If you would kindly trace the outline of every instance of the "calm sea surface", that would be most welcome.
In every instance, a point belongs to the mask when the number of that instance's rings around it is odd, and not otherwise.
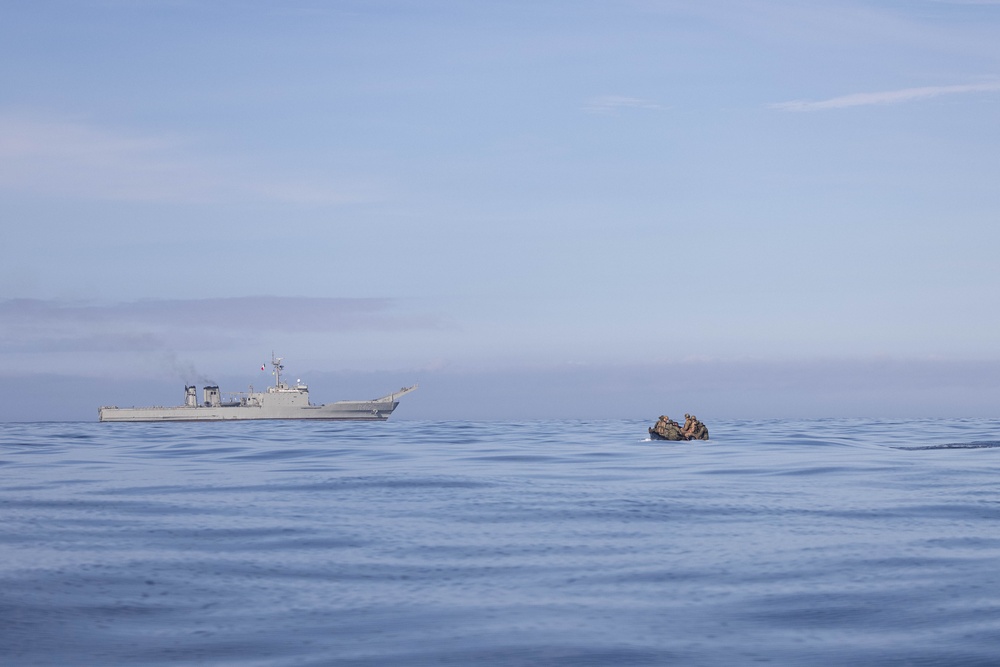
[[[68,423],[0,424],[0,665],[533,665],[999,665],[1000,656],[1000,420],[821,420],[709,422],[712,441],[693,443],[649,442],[644,421],[624,421],[130,424]]]

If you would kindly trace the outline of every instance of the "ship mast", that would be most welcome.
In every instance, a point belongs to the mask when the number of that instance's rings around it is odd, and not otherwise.
[[[275,375],[275,388],[281,388],[280,376],[283,369],[283,365],[281,363],[283,359],[275,357],[272,350],[272,364],[274,368],[273,374]]]

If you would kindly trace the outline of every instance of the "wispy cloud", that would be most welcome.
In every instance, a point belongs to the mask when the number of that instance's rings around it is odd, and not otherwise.
[[[664,110],[666,107],[652,101],[640,98],[624,96],[609,95],[596,97],[589,99],[583,107],[586,112],[594,114],[605,115],[613,115],[624,109]]]
[[[355,183],[324,183],[323,179],[293,174],[267,173],[235,157],[208,155],[198,149],[196,142],[174,135],[145,133],[100,126],[76,120],[30,117],[0,113],[0,189],[51,195],[122,201],[206,202],[235,198],[308,204],[334,204],[368,199]]]
[[[994,92],[1000,91],[1000,82],[990,82],[988,83],[910,88],[898,90],[866,93],[856,93],[818,101],[798,100],[771,104],[770,108],[786,111],[798,112],[837,109],[861,106],[897,104],[948,95],[971,93]]]
[[[331,333],[349,331],[379,332],[435,328],[440,324],[430,316],[402,313],[394,300],[377,298],[305,298],[257,296],[249,297],[178,300],[146,300],[106,304],[29,299],[0,300],[0,345],[8,352],[85,351],[146,351],[198,342],[197,347],[210,350],[214,344],[226,345],[231,339],[249,335],[268,335],[291,327],[299,333]]]

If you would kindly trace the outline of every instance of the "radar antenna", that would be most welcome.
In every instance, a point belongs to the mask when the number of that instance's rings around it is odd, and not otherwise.
[[[281,375],[281,372],[284,368],[282,364],[283,358],[276,358],[272,350],[272,359],[271,363],[274,368],[273,374],[275,375],[275,388],[281,388],[281,383],[280,379]]]

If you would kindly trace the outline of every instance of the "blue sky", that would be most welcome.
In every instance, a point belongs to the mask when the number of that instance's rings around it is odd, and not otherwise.
[[[683,2],[644,0],[613,2],[230,2],[87,0],[3,4],[0,25],[0,220],[5,256],[0,266],[0,367],[5,378],[0,419],[91,419],[100,403],[180,403],[182,383],[209,377],[241,390],[274,349],[311,384],[315,401],[370,397],[418,380],[422,387],[397,414],[411,418],[643,417],[690,410],[702,417],[877,416],[994,416],[998,399],[1000,242],[1000,1]]]

